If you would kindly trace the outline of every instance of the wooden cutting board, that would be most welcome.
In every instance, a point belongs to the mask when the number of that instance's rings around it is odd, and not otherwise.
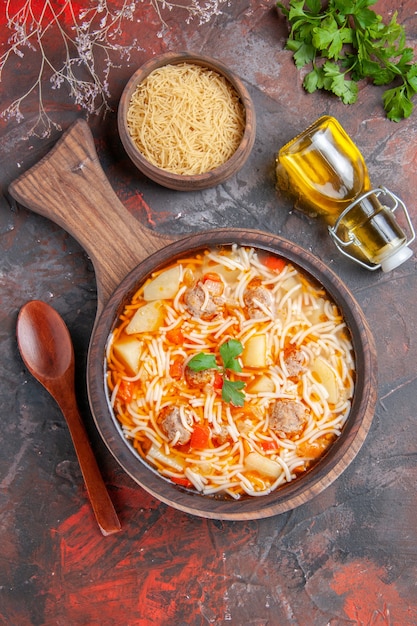
[[[24,206],[56,223],[76,239],[92,260],[97,281],[98,299],[97,317],[115,288],[143,259],[176,239],[156,233],[142,225],[119,200],[101,167],[90,128],[85,120],[79,119],[65,132],[57,143],[45,157],[11,184],[9,191],[13,198]]]
[[[376,348],[365,317],[347,288],[333,272],[317,258],[290,242],[273,235],[245,229],[218,230],[199,233],[188,238],[162,236],[143,226],[119,201],[100,165],[91,132],[86,122],[80,119],[72,125],[46,157],[10,185],[10,193],[19,203],[59,225],[77,240],[92,260],[97,280],[98,303],[95,327],[90,345],[87,372],[87,384],[91,408],[97,427],[110,450],[127,473],[150,493],[162,501],[186,512],[206,517],[235,520],[258,519],[286,511],[305,502],[328,486],[351,462],[361,447],[371,424],[376,401]],[[207,245],[209,235],[212,243],[224,243],[225,236],[242,245],[264,246],[299,264],[309,273],[320,281],[342,306],[356,346],[357,374],[356,396],[349,422],[342,437],[326,456],[326,462],[317,466],[301,481],[293,481],[285,488],[259,498],[249,498],[239,502],[201,497],[178,489],[149,470],[132,455],[110,415],[107,398],[103,390],[103,354],[118,307],[126,294],[126,284],[136,280],[139,273],[155,268],[152,252],[160,251],[160,258],[190,249],[189,239],[199,249]]]

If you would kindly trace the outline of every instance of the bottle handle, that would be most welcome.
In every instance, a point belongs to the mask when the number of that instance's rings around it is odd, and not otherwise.
[[[358,204],[371,195],[379,196],[383,194],[389,198],[392,202],[392,206],[387,206],[384,202],[383,206],[390,211],[394,213],[399,206],[402,210],[406,220],[408,231],[406,234],[407,240],[400,248],[403,248],[409,245],[415,238],[415,231],[406,207],[402,200],[384,186],[373,190],[368,191],[357,198],[344,209],[333,226],[328,227],[329,233],[338,250],[345,256],[362,266],[372,271],[381,267],[381,264],[375,264],[367,263],[357,258],[349,253],[346,248],[355,243],[355,238],[353,234],[349,233],[347,241],[340,238],[338,234],[338,230],[347,214]]]

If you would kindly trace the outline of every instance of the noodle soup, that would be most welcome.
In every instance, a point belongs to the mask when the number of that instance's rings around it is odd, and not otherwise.
[[[349,414],[354,388],[354,363],[350,335],[338,308],[324,290],[288,261],[260,250],[235,245],[212,249],[179,260],[154,274],[140,287],[126,306],[107,345],[107,382],[112,409],[127,441],[145,462],[169,481],[206,495],[220,495],[237,499],[245,495],[262,496],[295,479],[316,463],[341,433]]]

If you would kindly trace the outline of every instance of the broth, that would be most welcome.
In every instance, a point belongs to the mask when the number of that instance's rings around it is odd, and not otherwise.
[[[107,381],[111,405],[125,437],[144,461],[169,481],[206,495],[222,494],[237,499],[245,495],[262,496],[297,478],[316,463],[341,433],[348,417],[354,390],[354,360],[349,332],[338,308],[325,291],[287,260],[261,250],[233,245],[204,251],[181,259],[157,272],[141,285],[125,308],[109,340],[107,355]]]

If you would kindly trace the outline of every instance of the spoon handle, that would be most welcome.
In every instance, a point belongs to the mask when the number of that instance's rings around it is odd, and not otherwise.
[[[55,398],[57,400],[67,422],[71,436],[84,479],[88,494],[94,513],[102,534],[106,536],[121,531],[121,525],[107,490],[89,441],[87,433],[78,409],[76,403],[71,401],[59,401]]]

